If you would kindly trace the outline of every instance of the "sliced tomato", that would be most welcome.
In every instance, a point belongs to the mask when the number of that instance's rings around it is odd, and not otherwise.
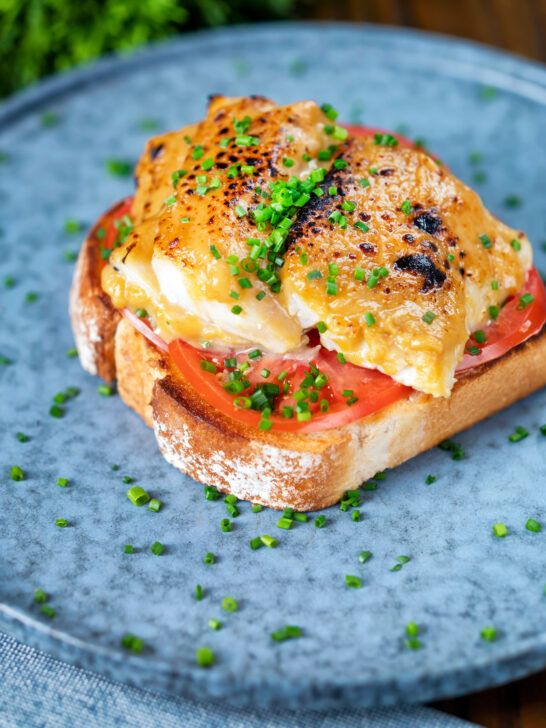
[[[500,311],[498,318],[490,323],[483,331],[486,339],[485,343],[481,343],[471,337],[466,344],[464,356],[456,371],[460,372],[498,358],[514,347],[540,331],[546,322],[546,289],[537,271],[534,267],[528,273],[524,287],[517,295],[509,299]],[[532,301],[526,305],[519,300],[526,294],[532,296]],[[471,347],[476,347],[480,349],[480,354],[472,355],[467,351]]]
[[[150,324],[124,308],[121,312],[138,330],[163,351],[168,351],[184,378],[215,408],[238,421],[257,427],[262,419],[261,412],[251,409],[242,409],[235,406],[235,396],[223,388],[229,370],[225,365],[225,359],[236,358],[238,367],[245,360],[251,365],[245,374],[252,386],[240,394],[246,397],[256,384],[273,383],[282,387],[286,381],[290,383],[289,390],[275,399],[275,409],[280,412],[283,405],[295,406],[293,395],[313,365],[329,378],[326,385],[319,390],[319,401],[310,407],[314,414],[309,421],[299,421],[296,416],[285,418],[276,413],[271,415],[274,430],[288,432],[309,432],[335,428],[371,414],[409,395],[412,389],[396,382],[390,377],[378,371],[340,362],[336,353],[319,346],[319,338],[316,331],[310,333],[310,353],[308,359],[289,359],[267,355],[254,359],[245,354],[221,353],[198,349],[179,339],[167,345],[151,328]],[[497,320],[484,329],[486,343],[481,345],[481,354],[475,357],[467,353],[456,371],[460,372],[500,357],[512,348],[541,330],[546,321],[546,289],[534,267],[529,273],[524,288],[501,309]],[[519,297],[529,293],[534,299],[523,308]],[[202,361],[215,364],[216,372],[205,371],[202,367]],[[328,412],[320,411],[320,400],[328,400]],[[477,346],[472,336],[466,346]],[[351,390],[351,397],[342,393]]]
[[[130,196],[117,203],[108,210],[99,220],[94,229],[94,235],[100,242],[100,250],[109,250],[114,247],[119,233],[118,225],[126,215],[130,215],[134,197]],[[106,265],[106,259],[102,257],[102,265]],[[105,231],[101,233],[98,231]]]
[[[408,395],[411,389],[395,382],[389,377],[375,370],[365,369],[348,363],[340,364],[336,354],[321,347],[313,358],[311,363],[328,376],[328,383],[319,390],[319,401],[311,405],[312,417],[306,421],[298,421],[296,414],[288,419],[279,414],[271,414],[274,431],[307,432],[328,429],[343,425],[372,413]],[[257,427],[262,417],[260,412],[252,409],[239,409],[234,405],[235,397],[223,388],[226,377],[224,356],[194,348],[180,339],[169,343],[169,351],[175,363],[183,375],[211,405],[223,413],[241,422]],[[290,382],[289,392],[276,398],[276,409],[295,405],[293,395],[310,369],[310,364],[297,359],[268,358],[250,359],[242,357],[251,363],[251,368],[245,374],[252,383],[267,383],[278,384],[282,388],[285,382]],[[212,362],[216,367],[216,373],[202,370],[201,361]],[[320,400],[328,401],[328,412],[319,411]],[[280,384],[277,378],[281,371],[287,372]],[[265,368],[270,372],[266,378],[261,375]],[[246,395],[253,387],[241,392],[242,397]],[[348,389],[352,392],[351,396],[341,394]],[[356,397],[352,404],[347,403]]]

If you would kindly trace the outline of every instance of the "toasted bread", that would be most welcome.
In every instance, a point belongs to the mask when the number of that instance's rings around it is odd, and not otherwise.
[[[546,328],[493,362],[486,363],[461,373],[449,398],[436,398],[417,392],[371,415],[335,429],[306,433],[266,432],[231,419],[207,403],[183,377],[169,357],[133,327],[113,306],[100,284],[101,259],[98,240],[93,229],[83,245],[76,267],[70,297],[70,314],[80,361],[86,370],[110,383],[115,379],[122,399],[152,427],[162,453],[168,462],[197,480],[243,499],[275,508],[292,507],[300,511],[317,510],[337,502],[346,490],[356,487],[379,471],[396,466],[546,385]]]

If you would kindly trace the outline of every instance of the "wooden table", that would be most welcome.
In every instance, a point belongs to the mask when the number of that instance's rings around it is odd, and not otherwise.
[[[305,14],[310,18],[391,24],[450,34],[475,40],[546,62],[546,0],[314,0],[310,0]],[[502,687],[454,699],[436,702],[433,707],[489,728],[546,728],[546,671]]]
[[[318,19],[330,19],[363,22],[374,22],[411,27],[435,32],[446,33],[483,42],[546,62],[546,0],[307,0],[305,7],[307,17]]]

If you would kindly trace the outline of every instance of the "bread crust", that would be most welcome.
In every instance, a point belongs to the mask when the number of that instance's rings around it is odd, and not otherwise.
[[[243,499],[275,508],[292,507],[300,511],[317,510],[336,503],[346,490],[356,487],[379,471],[398,465],[546,385],[546,328],[499,359],[461,373],[449,398],[436,398],[417,392],[369,416],[335,429],[308,433],[266,432],[231,419],[208,404],[172,364],[169,357],[152,344],[116,311],[100,287],[100,258],[96,236],[93,230],[83,246],[76,268],[70,298],[70,313],[80,359],[86,370],[110,382],[116,377],[118,390],[123,400],[153,428],[160,450],[168,462],[197,480]]]

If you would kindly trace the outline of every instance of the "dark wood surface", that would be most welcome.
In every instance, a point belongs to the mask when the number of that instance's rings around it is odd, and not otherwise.
[[[546,0],[316,0],[309,5],[307,15],[312,18],[391,24],[450,34],[475,40],[546,62]],[[546,671],[502,687],[481,692],[455,699],[436,702],[433,707],[488,728],[546,728]]]
[[[546,0],[309,0],[307,15],[317,19],[330,19],[398,25],[460,36],[503,48],[533,58],[546,62]]]

